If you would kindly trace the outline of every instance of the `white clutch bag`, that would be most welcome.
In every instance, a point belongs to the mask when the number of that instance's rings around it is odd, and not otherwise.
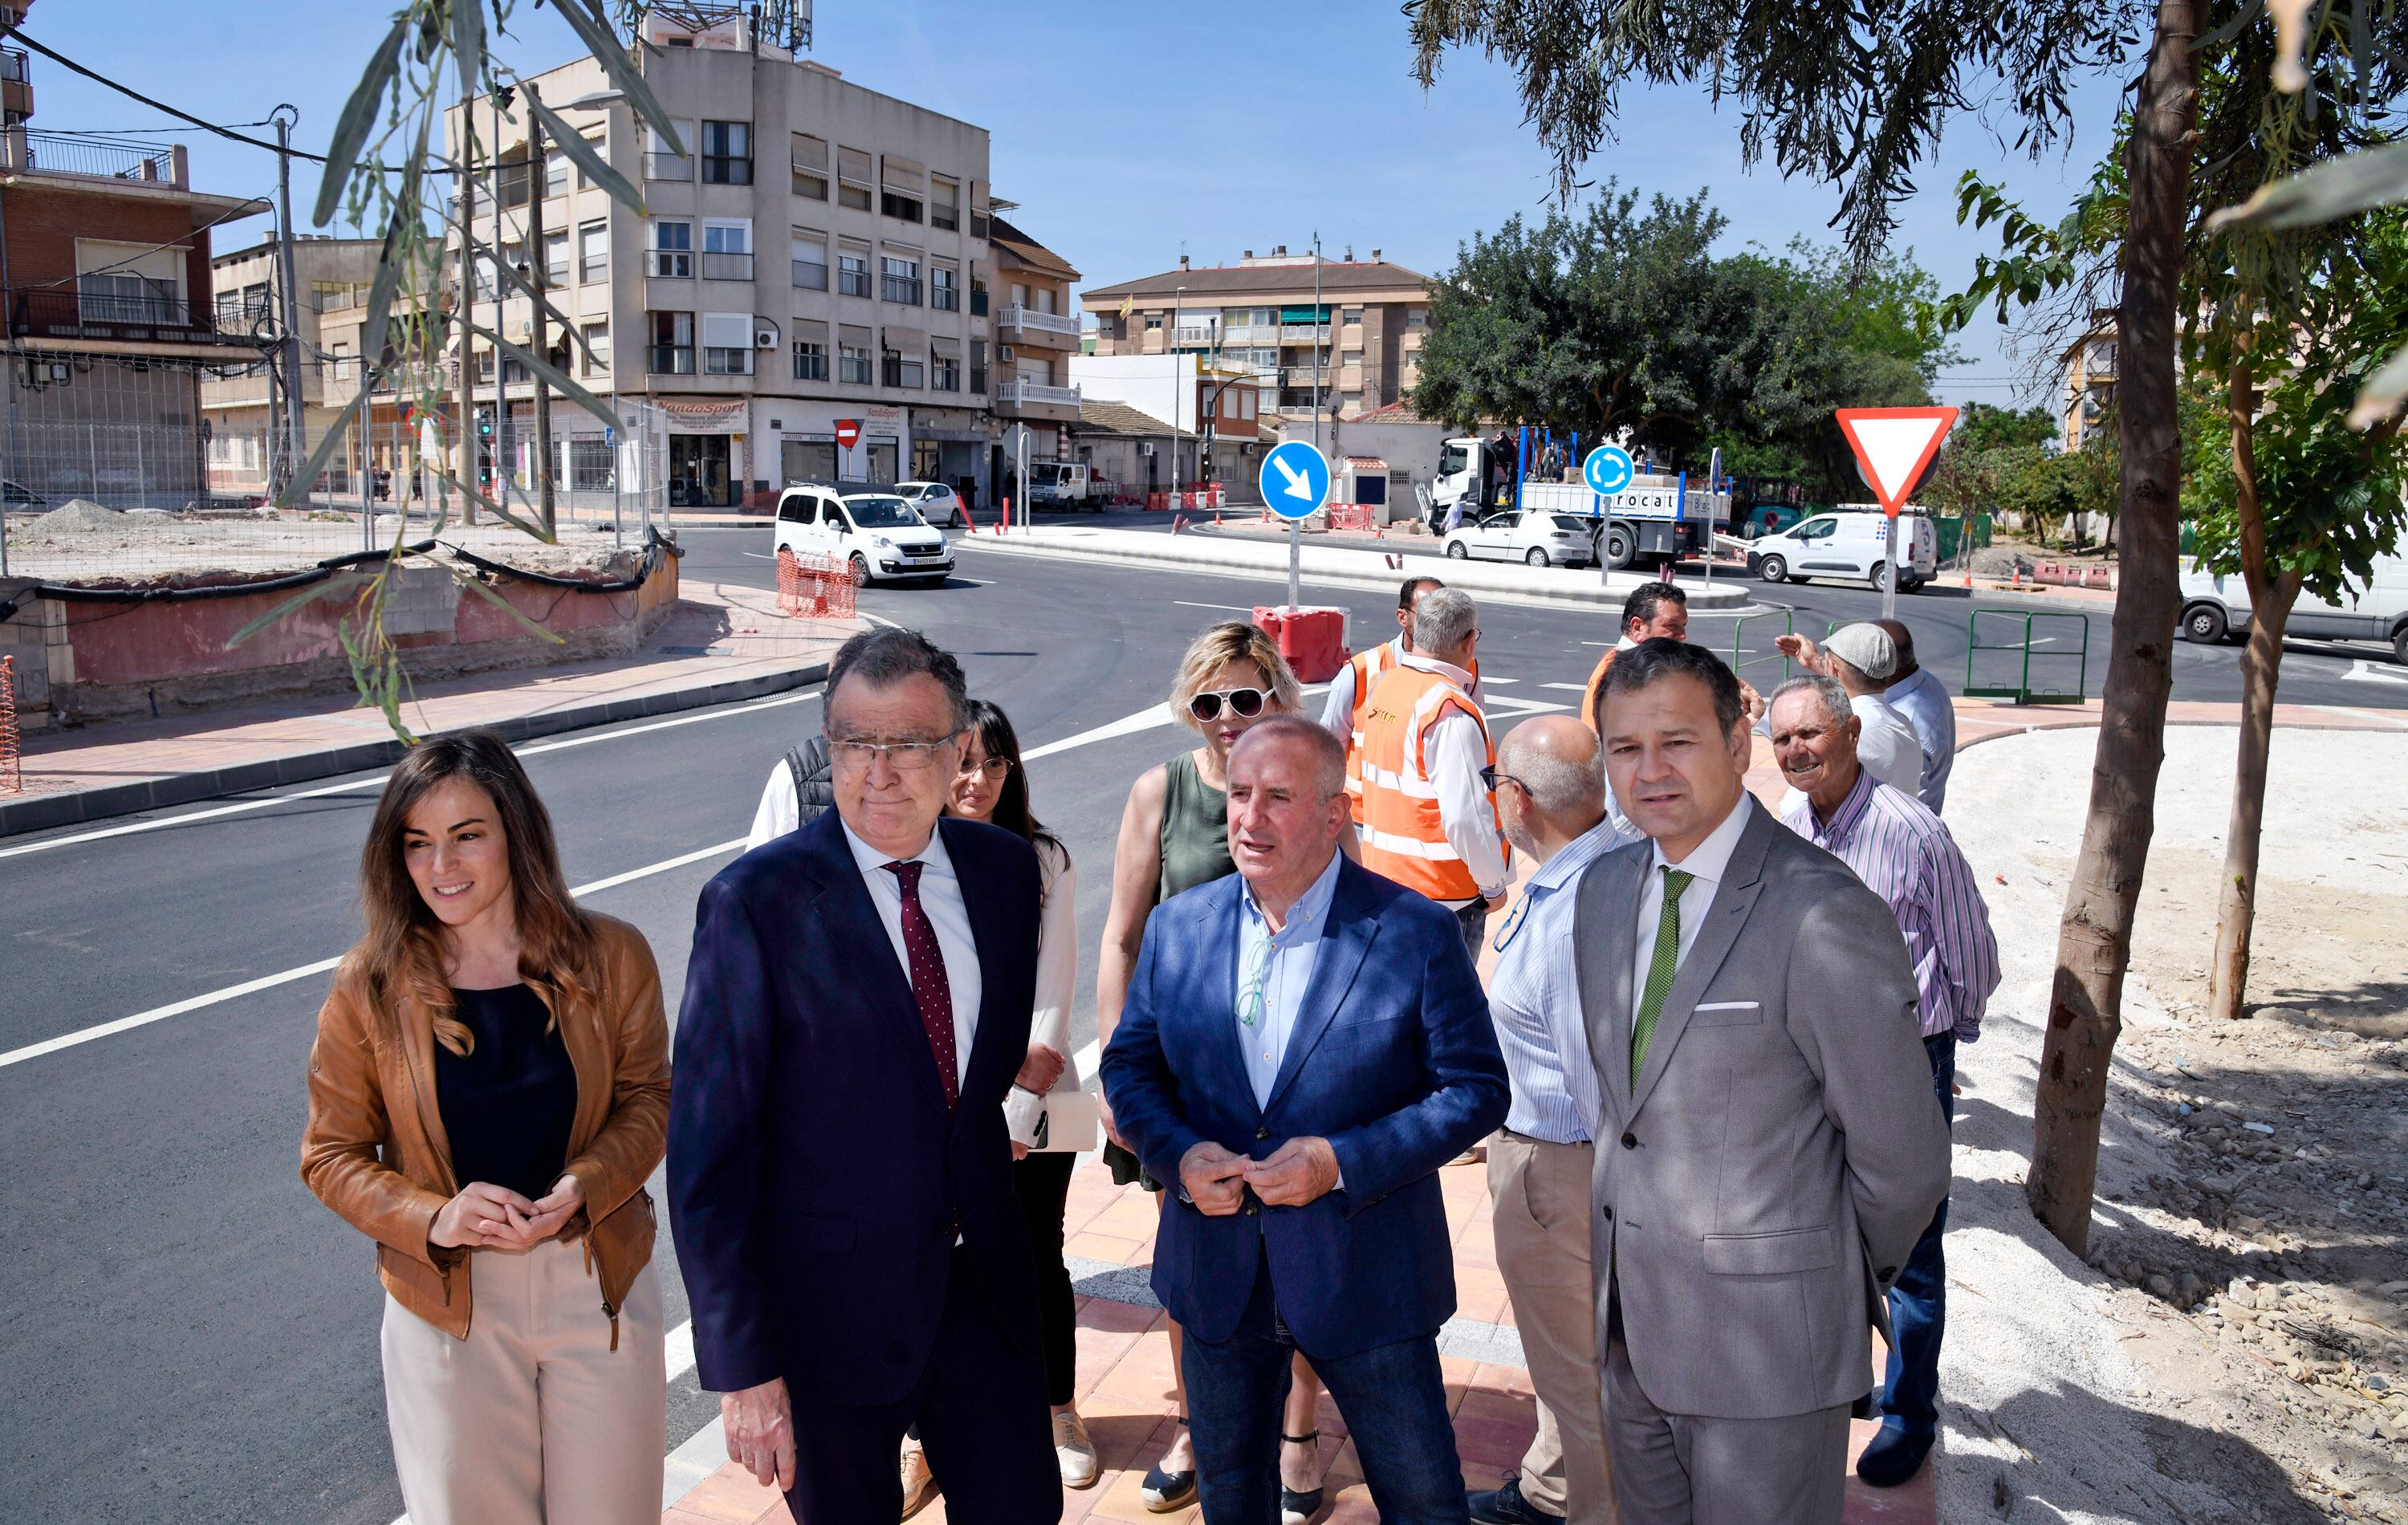
[[[1055,1091],[1046,1095],[1034,1150],[1044,1152],[1089,1152],[1098,1147],[1100,1130],[1097,1102],[1094,1094],[1083,1090]]]

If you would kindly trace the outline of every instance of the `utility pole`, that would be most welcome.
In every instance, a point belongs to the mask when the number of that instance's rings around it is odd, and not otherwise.
[[[457,368],[452,388],[456,436],[455,478],[464,489],[461,494],[462,524],[473,526],[477,522],[476,501],[470,491],[475,482],[480,444],[474,426],[473,338],[469,328],[474,317],[473,231],[477,150],[472,100],[464,100],[460,109],[465,143],[458,174],[460,242],[452,318],[457,348]]]
[[[1173,321],[1170,329],[1169,357],[1171,361],[1170,497],[1168,504],[1174,516],[1179,511],[1180,473],[1179,451],[1182,424],[1179,415],[1183,410],[1183,385],[1179,347],[1180,322],[1183,308],[1183,284],[1175,287]]]
[[[285,381],[285,418],[281,424],[286,441],[280,482],[273,485],[280,492],[299,470],[308,454],[301,386],[301,361],[292,209],[290,129],[298,117],[297,108],[281,103],[270,113],[277,129],[279,148],[279,232],[278,283],[280,289],[280,316],[283,336],[280,348]]]
[[[547,301],[542,294],[549,288],[549,256],[545,237],[543,214],[546,191],[544,135],[540,120],[531,109],[528,122],[529,230],[530,266],[535,271],[532,328],[534,352],[538,359],[549,358]],[[554,460],[551,422],[551,389],[539,371],[535,378],[535,423],[538,460],[536,469],[540,520],[547,540],[556,536]],[[524,86],[532,103],[537,97],[537,86],[528,80]]]
[[[1321,241],[1316,228],[1313,237],[1314,296],[1312,321],[1309,328],[1313,357],[1312,416],[1313,444],[1317,453],[1321,448],[1321,346],[1324,328],[1322,300]],[[1300,521],[1291,519],[1289,537],[1288,609],[1292,614],[1298,605],[1300,595]]]
[[[495,189],[494,199],[492,237],[495,312],[494,317],[494,429],[488,450],[490,493],[494,502],[507,507],[508,494],[501,458],[509,419],[504,361],[499,343],[504,331],[508,287],[503,276],[504,250],[504,204],[506,200],[506,180],[502,156],[503,113],[515,94],[510,87],[499,86],[491,94],[494,130],[492,151]]]

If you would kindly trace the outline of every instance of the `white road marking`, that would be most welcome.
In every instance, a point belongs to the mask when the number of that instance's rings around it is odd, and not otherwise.
[[[2390,664],[2378,665],[2368,660],[2360,659],[2354,662],[2348,671],[2340,675],[2344,680],[2375,682],[2388,683],[2408,683],[2408,669],[2401,669]]]
[[[1586,687],[1585,683],[1556,682],[1552,682],[1538,685],[1546,689],[1561,691],[1584,692]]]
[[[1254,610],[1249,606],[1231,606],[1223,604],[1197,602],[1183,600],[1171,600],[1177,606],[1219,611],[1243,612],[1251,614]]]
[[[1480,685],[1484,688],[1496,685],[1510,685],[1518,683],[1521,680],[1514,678],[1484,673],[1479,680]]]
[[[269,808],[282,803],[381,787],[387,774],[380,773],[372,777],[199,810],[177,815],[132,823],[0,849],[0,859]],[[513,748],[515,755],[523,758],[674,727],[712,721],[809,701],[821,696],[816,690],[775,697],[731,707],[712,707],[626,727],[580,735]]]

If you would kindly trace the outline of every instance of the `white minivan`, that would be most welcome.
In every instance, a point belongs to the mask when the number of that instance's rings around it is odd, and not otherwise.
[[[1782,531],[1763,536],[1748,543],[1748,569],[1769,583],[1833,577],[1870,582],[1877,588],[1886,585],[1887,520],[1882,512],[1846,509],[1814,514]],[[1936,530],[1927,516],[1911,511],[1899,516],[1899,530],[1904,571],[1897,583],[1900,592],[1911,592],[1930,580],[1936,571]]]
[[[2302,591],[2285,627],[2286,638],[2374,640],[2390,644],[2396,660],[2408,665],[2408,552],[2375,557],[2370,581],[2350,578],[2342,601],[2328,601]],[[2253,613],[2245,581],[2238,572],[2217,577],[2186,558],[2180,583],[2183,603],[2180,627],[2187,640],[2210,644],[2246,633]]]
[[[798,555],[832,556],[849,564],[856,586],[885,578],[941,583],[953,568],[955,556],[942,533],[931,526],[904,497],[891,493],[861,493],[841,496],[830,486],[804,485],[784,489],[774,524],[773,552],[791,549]]]

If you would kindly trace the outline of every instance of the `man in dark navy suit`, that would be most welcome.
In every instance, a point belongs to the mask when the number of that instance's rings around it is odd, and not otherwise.
[[[1345,1416],[1381,1518],[1402,1525],[1466,1521],[1467,1507],[1435,1338],[1455,1305],[1448,1224],[1436,1171],[1504,1119],[1510,1089],[1483,993],[1453,913],[1353,863],[1338,847],[1352,820],[1344,791],[1344,748],[1325,729],[1297,717],[1260,721],[1239,741],[1228,762],[1229,843],[1239,872],[1169,899],[1151,914],[1125,1009],[1099,1068],[1117,1126],[1152,1174],[1179,1185],[1158,1233],[1152,1285],[1186,1333],[1182,1363],[1207,1525],[1275,1525],[1282,1513],[1276,1458],[1293,1352],[1302,1350]]]
[[[677,1035],[668,1155],[669,1204],[703,1388],[721,1392],[729,1456],[786,1491],[791,1513],[812,1525],[894,1525],[903,1509],[897,1449],[915,1423],[950,1518],[982,1525],[1052,1525],[1062,1507],[1042,1380],[1033,1262],[1009,1174],[1010,1150],[1001,1105],[1028,1051],[1041,894],[1035,853],[1015,833],[940,815],[965,745],[965,686],[958,663],[917,633],[884,626],[853,637],[833,659],[824,704],[837,807],[733,863],[704,888]]]

